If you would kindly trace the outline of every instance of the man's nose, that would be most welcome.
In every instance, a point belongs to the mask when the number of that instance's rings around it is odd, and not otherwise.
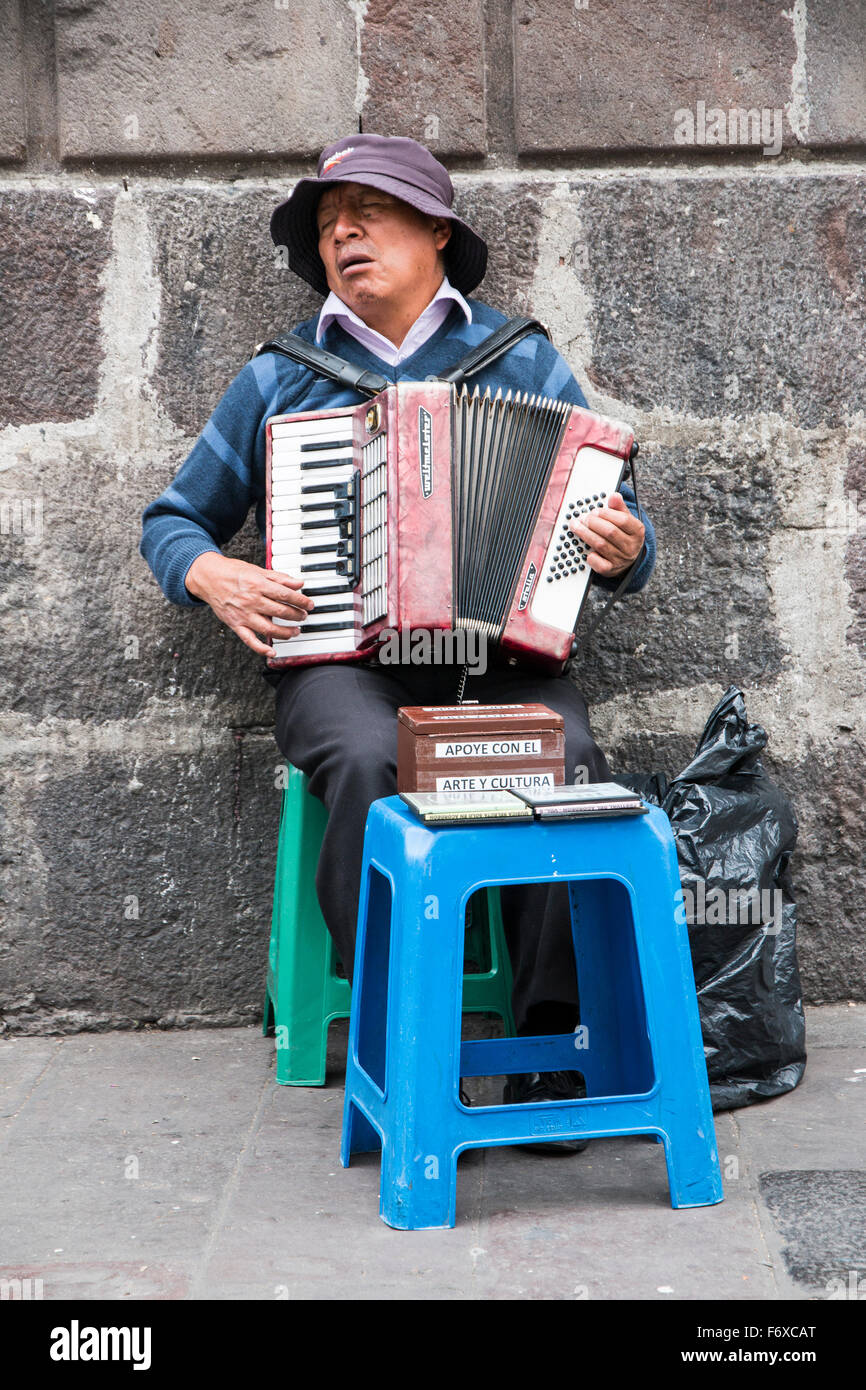
[[[332,232],[335,241],[340,242],[354,235],[362,235],[362,230],[358,215],[349,205],[339,208]]]

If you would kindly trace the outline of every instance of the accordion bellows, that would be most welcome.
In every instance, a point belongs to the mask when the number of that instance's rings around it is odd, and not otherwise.
[[[364,405],[271,418],[267,423],[267,566],[303,580],[316,605],[297,636],[273,643],[271,667],[369,658],[383,638],[401,630],[476,630],[510,656],[556,671],[570,656],[574,631],[592,577],[584,548],[567,525],[572,518],[602,505],[619,486],[635,439],[628,427],[582,408],[538,396],[480,393],[438,382],[393,385]]]

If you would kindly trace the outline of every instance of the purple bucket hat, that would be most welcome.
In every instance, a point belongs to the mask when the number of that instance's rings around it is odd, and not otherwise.
[[[289,267],[322,295],[329,293],[324,266],[318,252],[317,204],[324,190],[340,182],[354,182],[383,190],[426,214],[449,218],[453,232],[443,254],[449,280],[462,294],[469,294],[479,284],[485,274],[488,250],[484,240],[452,212],[453,186],[446,170],[423,145],[409,138],[359,134],[345,138],[327,147],[319,158],[316,178],[300,179],[289,198],[275,209],[269,225],[274,244],[287,247]]]

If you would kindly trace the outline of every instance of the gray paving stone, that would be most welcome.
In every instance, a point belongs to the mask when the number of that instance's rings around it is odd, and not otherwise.
[[[703,1298],[746,1301],[827,1296],[789,1276],[781,1249],[798,1236],[799,1218],[780,1236],[756,1185],[761,1174],[844,1170],[832,1121],[838,1091],[854,1057],[827,1044],[816,1049],[802,1087],[785,1098],[715,1119],[726,1199],[714,1208],[671,1210],[662,1148],[642,1140],[594,1141],[583,1155],[559,1159],[534,1157],[509,1147],[466,1154],[458,1167],[458,1223],[452,1231],[394,1232],[378,1218],[379,1156],[361,1154],[346,1171],[338,1161],[343,1089],[337,1078],[323,1089],[274,1086],[272,1045],[250,1029],[93,1035],[63,1041],[61,1061],[15,1120],[0,1165],[6,1208],[0,1278],[42,1277],[47,1297],[373,1300],[539,1299],[677,1301]],[[808,1011],[818,1037],[839,1027],[838,1012]],[[837,1184],[840,1209],[857,1215],[860,1187]],[[28,1039],[3,1043],[20,1069],[32,1054]],[[139,1179],[122,1176],[129,1156],[139,1157]],[[489,1099],[498,1093],[495,1080],[472,1083]],[[791,1134],[811,1136],[793,1161]],[[332,1059],[338,1064],[343,1024],[332,1040]]]
[[[866,1041],[866,1006],[852,1002],[826,1004],[821,1007],[807,1010],[808,1032],[807,1042],[811,1053],[820,1048],[851,1048],[862,1047]]]
[[[214,1218],[222,1188],[234,1162],[232,1149],[214,1145],[212,1134],[195,1149],[191,1134],[174,1144],[167,1136],[155,1141],[148,1133],[107,1134],[97,1118],[86,1146],[79,1135],[51,1135],[35,1139],[16,1138],[14,1168],[5,1160],[4,1187],[11,1203],[32,1206],[17,1219],[7,1221],[4,1233],[4,1257],[17,1263],[35,1256],[44,1261],[59,1249],[72,1261],[98,1259],[108,1241],[128,1259],[144,1250],[179,1255],[204,1244]],[[55,1209],[49,1230],[39,1246],[34,1246],[34,1210],[44,1206]],[[125,1179],[132,1158],[139,1159],[140,1179]]]
[[[62,1044],[53,1039],[19,1038],[14,1040],[0,1041],[0,1118],[13,1118],[23,1107],[61,1049]]]
[[[192,1267],[189,1262],[171,1260],[160,1263],[140,1256],[132,1259],[61,1261],[59,1256],[26,1261],[20,1265],[0,1265],[0,1280],[32,1280],[31,1289],[36,1289],[35,1280],[41,1280],[42,1297],[46,1300],[71,1300],[77,1301],[129,1299],[133,1301],[162,1299],[179,1300],[189,1297]]]
[[[268,1070],[269,1043],[252,1029],[203,1029],[78,1035],[63,1039],[53,1066],[17,1116],[16,1139],[37,1143],[41,1134],[73,1146],[74,1140],[92,1133],[113,1143],[133,1132],[170,1145],[186,1136],[212,1139],[215,1134],[238,1141],[253,1123]],[[16,1039],[2,1046],[16,1048],[32,1039]]]
[[[796,1170],[763,1174],[760,1183],[761,1194],[785,1242],[784,1255],[789,1272],[796,1281],[826,1298],[862,1297],[866,1282],[866,1173],[828,1170],[808,1171]]]
[[[803,1082],[788,1095],[736,1112],[741,1152],[752,1176],[762,1171],[829,1168],[836,1170],[864,1168],[866,1155],[866,1039],[862,1039],[858,1048],[821,1047],[811,1050],[809,1023],[812,1011],[807,1018],[807,1064]]]

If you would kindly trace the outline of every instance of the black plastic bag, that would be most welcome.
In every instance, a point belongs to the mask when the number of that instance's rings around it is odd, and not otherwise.
[[[787,872],[797,835],[797,821],[789,800],[767,775],[759,756],[768,741],[764,728],[748,722],[742,692],[732,685],[712,711],[690,764],[668,784],[662,774],[618,778],[664,808],[675,833],[713,1109],[720,1112],[783,1094],[797,1086],[805,1071],[805,1025],[796,952],[796,912]]]

